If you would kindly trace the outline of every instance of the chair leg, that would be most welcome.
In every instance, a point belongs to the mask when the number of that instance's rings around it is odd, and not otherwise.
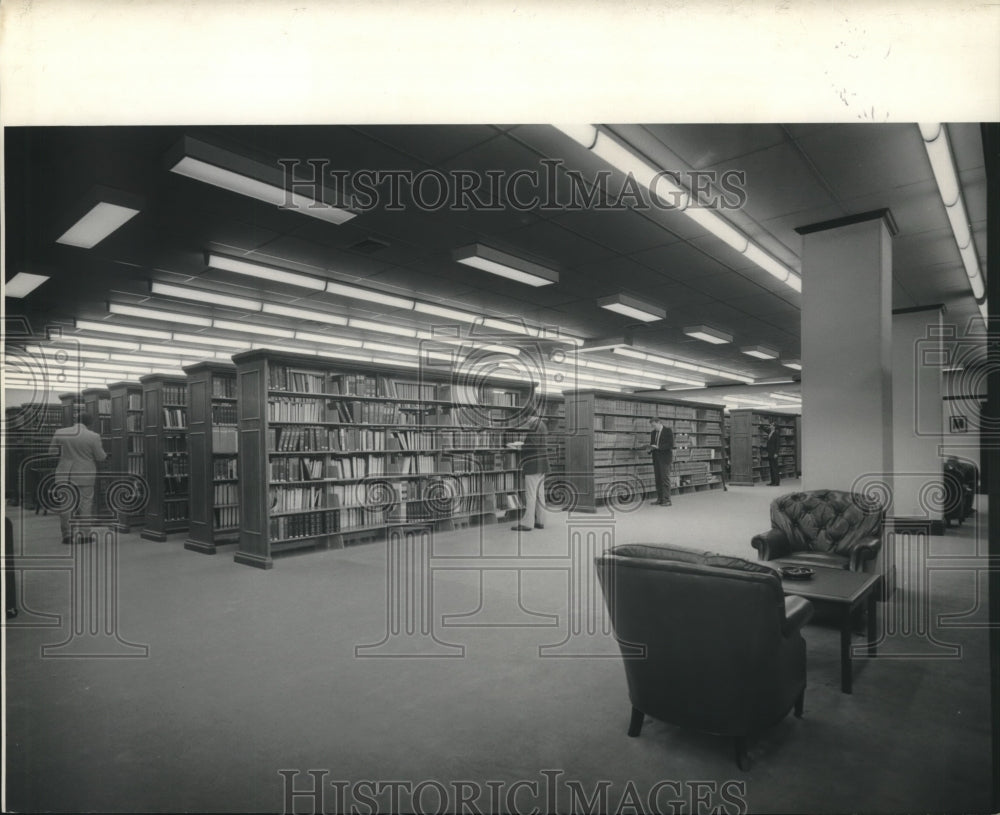
[[[740,770],[745,771],[749,770],[749,758],[747,750],[747,740],[746,736],[736,736],[734,740],[734,750],[736,762]]]
[[[632,709],[631,718],[628,733],[628,737],[638,737],[640,734],[644,718],[643,712],[633,706]]]
[[[804,688],[795,701],[794,710],[794,715],[799,718],[801,718],[803,714],[804,702]]]

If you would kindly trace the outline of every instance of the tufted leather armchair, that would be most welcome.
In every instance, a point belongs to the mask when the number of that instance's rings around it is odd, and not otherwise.
[[[632,713],[628,736],[639,736],[645,715],[677,725],[735,738],[737,764],[745,769],[747,737],[777,723],[794,707],[796,715],[801,717],[806,681],[805,642],[799,630],[812,616],[812,605],[802,597],[784,597],[780,579],[773,568],[749,561],[674,546],[633,544],[616,546],[594,560],[624,662]]]
[[[751,542],[761,560],[785,559],[802,565],[849,569],[853,571],[874,571],[882,543],[882,532],[885,510],[884,506],[861,495],[845,491],[827,489],[786,494],[777,498],[770,505],[771,530],[753,537]]]

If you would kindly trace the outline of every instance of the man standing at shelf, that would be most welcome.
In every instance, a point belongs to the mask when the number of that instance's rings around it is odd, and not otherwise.
[[[55,431],[48,454],[60,456],[55,471],[55,485],[70,484],[77,494],[78,500],[74,506],[72,501],[66,512],[60,512],[60,525],[63,545],[72,543],[70,522],[74,509],[79,514],[92,514],[97,464],[107,458],[99,434],[93,431],[94,418],[90,414],[82,413],[75,424]]]
[[[526,511],[520,523],[511,528],[515,531],[527,532],[533,529],[543,529],[546,518],[545,493],[545,479],[548,469],[547,435],[549,430],[541,416],[536,414],[528,420],[528,433],[523,443],[515,442],[507,446],[519,447],[521,452],[521,467],[524,478],[525,500]]]
[[[650,420],[652,428],[649,447],[651,453],[657,494],[656,505],[667,506],[672,504],[670,493],[670,471],[673,455],[674,438],[673,429],[665,426],[659,417],[653,416]]]
[[[778,455],[779,436],[776,424],[765,425],[763,429],[766,433],[766,449],[768,457],[770,472],[770,486],[780,486],[780,473]]]

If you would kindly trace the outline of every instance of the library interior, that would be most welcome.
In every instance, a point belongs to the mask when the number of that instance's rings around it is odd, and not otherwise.
[[[991,662],[991,505],[996,463],[995,342],[991,342],[1000,181],[997,124],[696,124],[14,127],[4,128],[5,796],[11,811],[505,811],[992,811],[999,740],[990,695],[1000,665]]]

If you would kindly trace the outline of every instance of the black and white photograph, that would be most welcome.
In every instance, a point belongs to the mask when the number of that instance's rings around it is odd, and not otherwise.
[[[2,164],[4,593],[3,812],[214,813],[987,813],[1000,811],[1000,530],[997,525],[1000,340],[996,318],[1000,183],[1000,7],[892,3],[491,3],[109,3],[16,0],[0,8]]]

